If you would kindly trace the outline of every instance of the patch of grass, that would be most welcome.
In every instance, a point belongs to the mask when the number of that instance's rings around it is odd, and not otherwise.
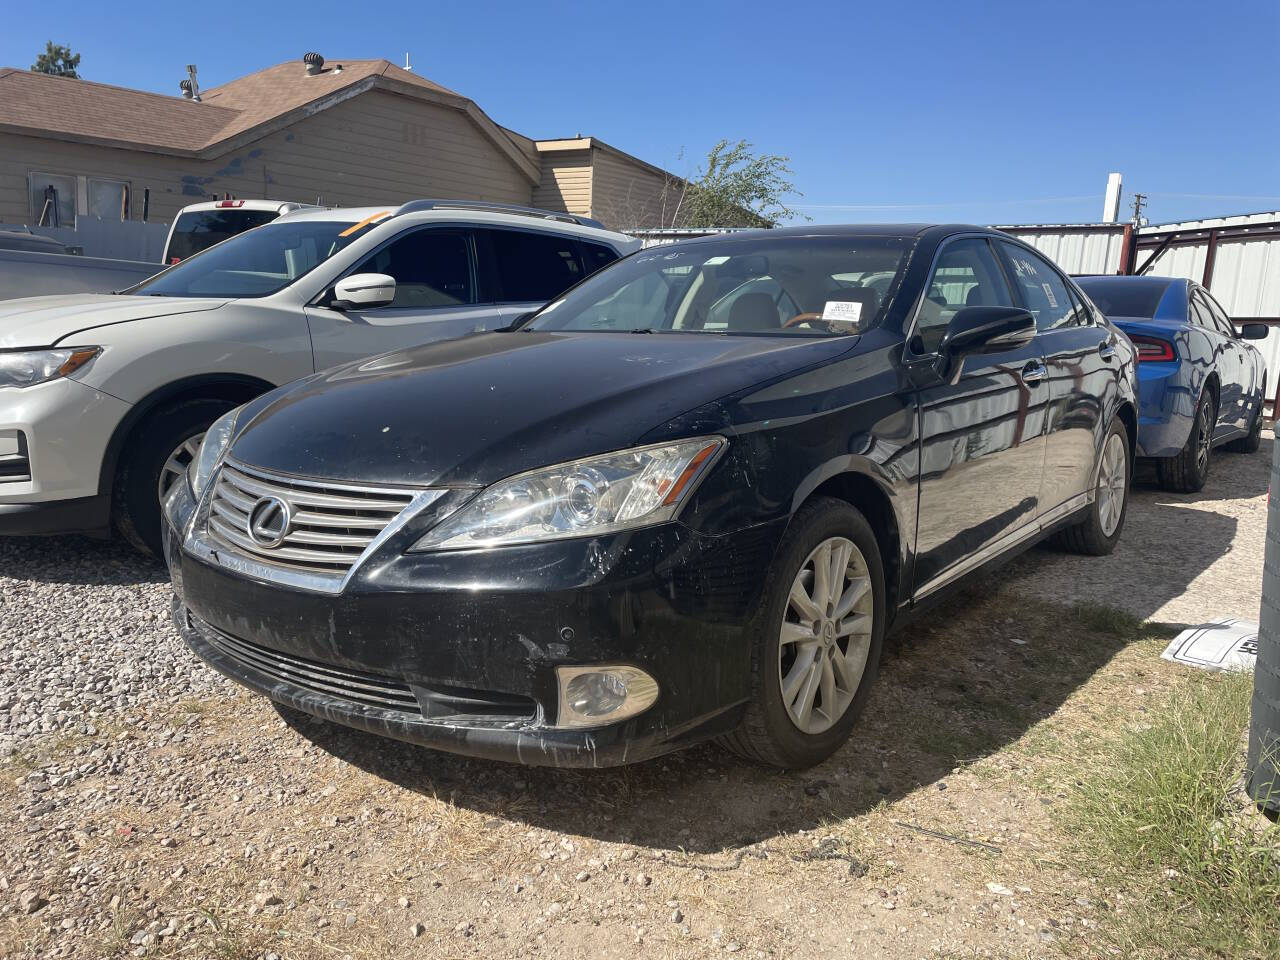
[[[1248,725],[1252,680],[1248,674],[1205,676],[1176,690],[1150,728],[1110,741],[1092,760],[1093,772],[1072,802],[1069,817],[1085,855],[1135,903],[1114,918],[1117,945],[1128,956],[1191,956],[1280,957],[1280,825],[1257,830],[1255,818],[1242,814],[1229,797],[1242,768],[1241,732]]]
[[[1141,619],[1125,611],[1104,605],[1091,603],[1078,603],[1069,608],[1070,615],[1078,624],[1094,632],[1131,640],[1143,638],[1148,633],[1146,623]]]

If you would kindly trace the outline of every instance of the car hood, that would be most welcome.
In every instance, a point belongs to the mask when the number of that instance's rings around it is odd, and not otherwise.
[[[849,351],[855,340],[845,337],[827,339],[676,334],[517,332],[485,334],[419,347],[331,369],[278,390],[249,408],[230,455],[246,464],[304,476],[380,484],[483,485],[529,469],[632,446],[651,431],[695,407]]]
[[[101,294],[80,294],[26,298],[0,301],[0,349],[51,346],[90,329],[135,320],[209,310],[225,304],[228,300]]]

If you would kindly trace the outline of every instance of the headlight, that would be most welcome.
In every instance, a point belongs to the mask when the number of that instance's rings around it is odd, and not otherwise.
[[[525,473],[500,482],[484,490],[477,498],[429,532],[412,549],[418,551],[465,549],[599,535],[670,520],[727,443],[723,437],[704,437],[695,439],[626,450]]]
[[[233,435],[237,418],[244,406],[229,411],[213,423],[205,433],[198,453],[188,466],[188,480],[194,497],[199,501],[212,474],[228,447]]]
[[[34,385],[69,375],[87,363],[101,352],[101,347],[75,347],[45,350],[0,351],[0,387],[22,387]]]

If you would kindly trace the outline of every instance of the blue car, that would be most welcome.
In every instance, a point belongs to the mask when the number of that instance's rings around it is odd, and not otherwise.
[[[1261,352],[1247,341],[1265,339],[1268,328],[1262,324],[1245,324],[1239,332],[1217,301],[1200,284],[1181,278],[1137,276],[1077,276],[1077,283],[1111,321],[1129,336],[1137,349],[1140,401],[1137,454],[1156,460],[1161,486],[1181,493],[1201,490],[1208,476],[1211,450],[1214,446],[1250,454],[1259,448],[1266,388],[1266,370]]]

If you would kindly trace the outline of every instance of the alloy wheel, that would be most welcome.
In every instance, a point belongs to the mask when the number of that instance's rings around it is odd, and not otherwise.
[[[175,483],[184,477],[191,462],[197,456],[204,433],[200,433],[186,439],[167,458],[161,470],[157,488],[158,497],[162,502]]]
[[[781,624],[778,667],[783,703],[792,722],[803,734],[820,734],[834,726],[847,711],[861,683],[866,668],[874,622],[874,598],[868,566],[862,553],[852,541],[841,536],[825,539],[809,554],[793,581]]]
[[[1100,465],[1097,488],[1097,498],[1099,522],[1104,536],[1109,538],[1115,533],[1123,513],[1127,489],[1127,457],[1123,438],[1117,433],[1111,433],[1105,443]]]
[[[1199,473],[1203,474],[1207,467],[1213,436],[1213,427],[1211,413],[1211,404],[1207,403],[1202,404],[1199,413],[1199,424],[1200,434],[1197,444],[1196,457],[1197,469]]]

